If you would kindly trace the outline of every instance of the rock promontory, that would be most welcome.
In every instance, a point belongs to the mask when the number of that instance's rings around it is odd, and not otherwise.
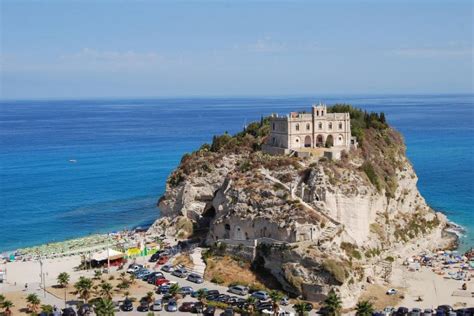
[[[183,156],[179,165],[168,178],[165,193],[159,200],[160,217],[149,230],[170,234],[182,239],[198,237],[209,246],[225,242],[228,250],[255,262],[270,272],[287,292],[315,301],[324,299],[331,289],[336,290],[341,296],[345,305],[350,305],[357,301],[367,279],[383,281],[390,277],[390,267],[395,258],[417,249],[446,248],[452,241],[444,232],[447,222],[445,216],[429,207],[417,188],[417,176],[405,153],[406,148],[401,134],[387,123],[383,114],[367,113],[347,105],[336,105],[328,108],[328,112],[350,112],[352,135],[357,137],[358,147],[342,152],[340,160],[332,160],[316,155],[305,157],[268,155],[261,151],[262,145],[266,143],[269,132],[268,120],[264,118],[247,126],[243,131],[233,136],[226,134],[214,137],[211,144],[204,144],[196,151]]]

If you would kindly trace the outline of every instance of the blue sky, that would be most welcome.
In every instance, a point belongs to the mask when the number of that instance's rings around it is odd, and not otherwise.
[[[399,1],[196,1],[41,1],[1,0],[1,98],[66,98],[111,97],[292,95],[391,93],[473,93],[473,14],[472,1],[403,0]]]

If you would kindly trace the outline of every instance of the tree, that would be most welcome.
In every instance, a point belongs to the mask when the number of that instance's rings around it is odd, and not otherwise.
[[[249,296],[246,301],[248,305],[247,306],[247,313],[248,311],[249,315],[253,315],[254,313],[255,307],[254,305],[256,301],[256,298],[252,296]]]
[[[57,282],[60,287],[65,288],[69,283],[70,279],[70,275],[66,272],[61,272],[57,277]]]
[[[41,313],[44,313],[48,315],[52,313],[53,313],[53,308],[52,306],[48,304],[49,305],[41,305]]]
[[[148,305],[151,305],[149,304],[153,303],[154,299],[154,294],[151,290],[149,293],[148,291],[145,298]]]
[[[10,309],[14,306],[13,303],[9,300],[4,299],[1,304],[1,306],[4,310],[4,312],[5,316],[10,316],[12,314]]]
[[[173,296],[176,296],[178,293],[180,288],[178,284],[176,283],[175,283],[171,285],[169,290],[169,294]]]
[[[0,308],[5,300],[5,296],[1,294],[0,295]]]
[[[98,280],[100,279],[102,275],[102,271],[100,270],[95,270],[94,273],[94,279]]]
[[[298,316],[302,316],[307,315],[306,306],[306,304],[305,303],[301,301],[297,301],[297,303],[295,303],[293,307]]]
[[[103,282],[105,283],[101,283],[99,292],[101,297],[111,300],[112,298],[112,294],[113,288],[112,284],[111,284],[107,282]]]
[[[81,276],[78,282],[76,282],[74,286],[78,293],[80,298],[84,300],[87,303],[91,295],[91,294],[93,283],[91,279]]]
[[[374,308],[371,302],[370,302],[366,300],[365,301],[361,301],[357,303],[356,308],[356,315],[361,316],[370,316],[374,312]]]
[[[133,274],[131,274],[130,277],[130,282],[132,285],[136,283],[136,276]]]
[[[40,307],[41,302],[39,298],[36,294],[29,294],[26,299],[26,300],[28,304],[28,309],[33,313],[37,313],[38,311],[39,305]]]
[[[284,297],[283,293],[282,293],[278,291],[272,290],[269,295],[272,301],[273,305],[273,310],[275,315],[279,314],[278,313],[279,308],[279,304],[283,297]]]
[[[204,289],[200,289],[197,291],[197,295],[198,301],[204,306],[202,307],[206,306],[207,302],[206,301],[206,297],[207,293],[206,292]]]
[[[97,316],[114,316],[115,314],[115,308],[114,304],[111,299],[102,298],[101,299],[97,301],[95,308],[95,312]]]
[[[328,295],[328,296],[324,302],[323,306],[327,309],[328,313],[329,316],[336,316],[340,315],[340,311],[342,307],[342,303],[340,298],[339,297],[334,291],[335,290],[331,290]]]

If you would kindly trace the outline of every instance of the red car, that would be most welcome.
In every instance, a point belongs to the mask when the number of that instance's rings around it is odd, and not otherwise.
[[[157,279],[155,283],[156,286],[160,286],[161,285],[170,283],[170,280],[168,280],[164,278],[159,278],[161,279]]]
[[[159,258],[157,262],[157,265],[162,265],[168,262],[169,259],[168,256],[163,256]]]

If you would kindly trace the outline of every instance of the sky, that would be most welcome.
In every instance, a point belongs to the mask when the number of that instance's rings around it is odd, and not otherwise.
[[[1,0],[0,98],[7,99],[121,97],[234,96],[316,95],[321,94],[407,94],[430,93],[473,93],[473,2],[460,0],[338,1],[122,1],[115,0],[77,1],[41,1]]]

